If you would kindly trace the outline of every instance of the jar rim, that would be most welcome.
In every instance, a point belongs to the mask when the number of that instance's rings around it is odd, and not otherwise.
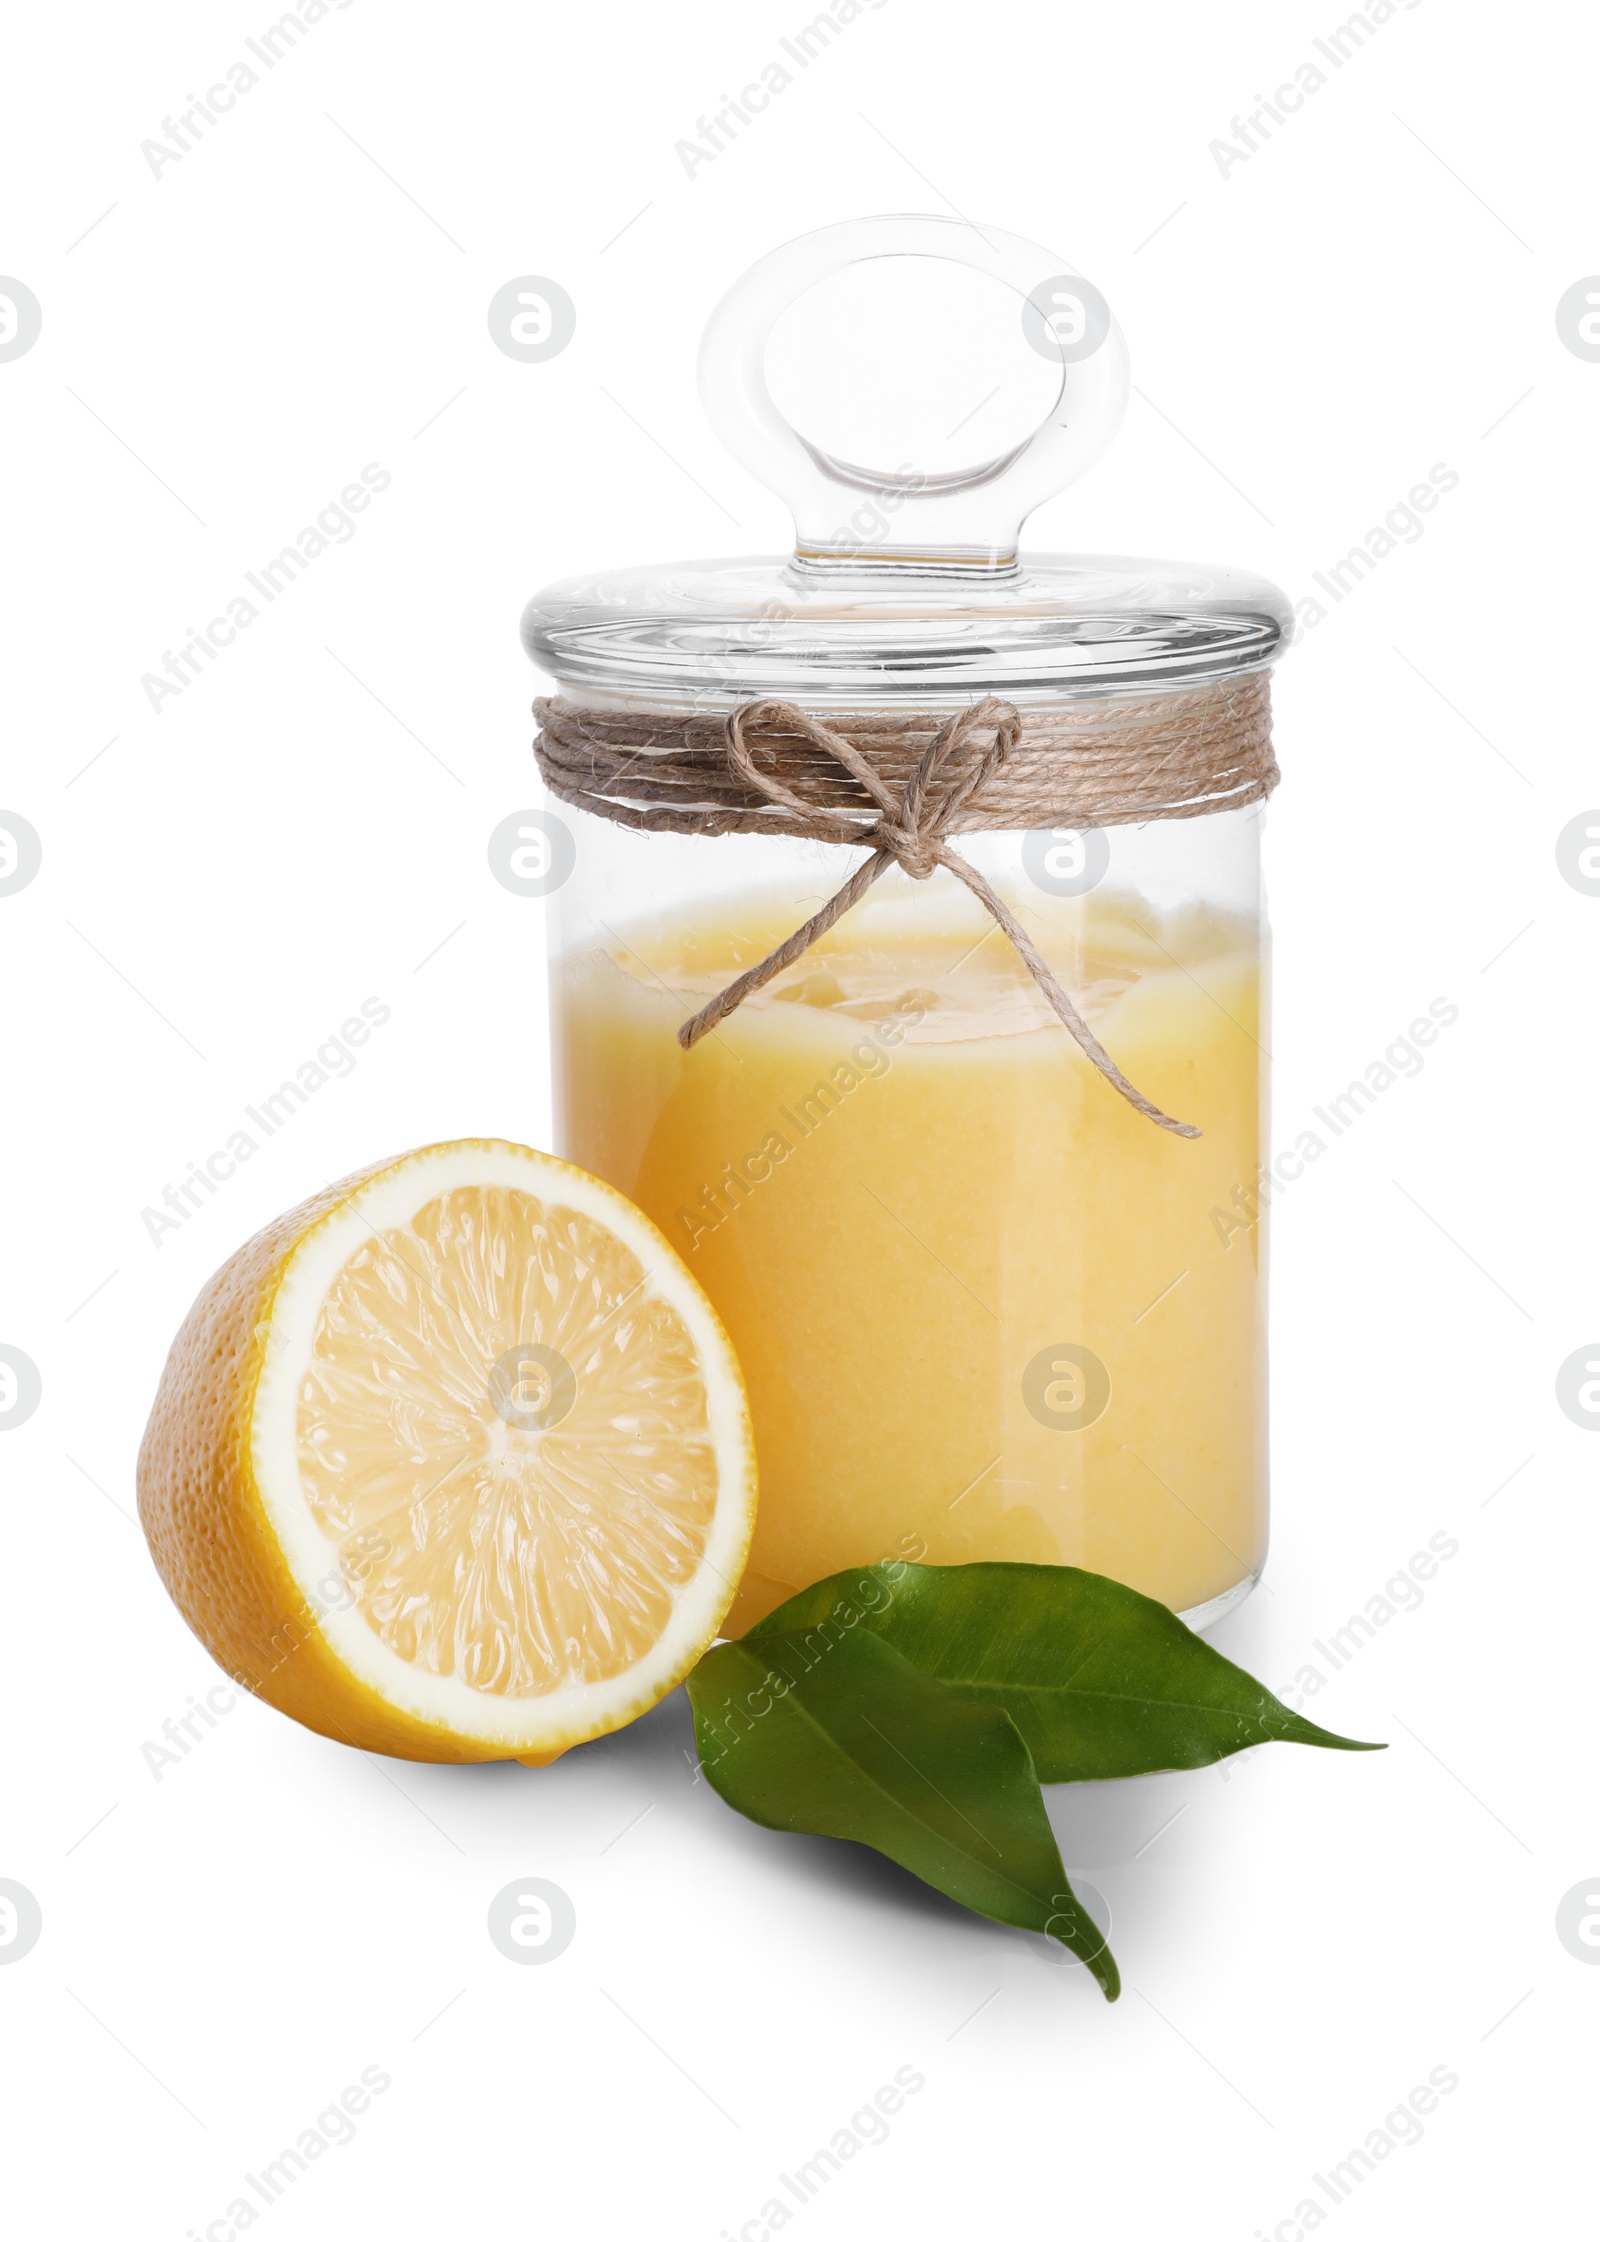
[[[1038,554],[991,574],[876,564],[810,574],[776,558],[689,561],[575,577],[547,586],[530,601],[521,621],[524,646],[535,664],[572,692],[710,703],[771,696],[831,707],[967,700],[991,692],[1022,703],[1153,694],[1216,682],[1271,665],[1285,649],[1292,630],[1292,607],[1277,585],[1241,569],[1131,557]]]

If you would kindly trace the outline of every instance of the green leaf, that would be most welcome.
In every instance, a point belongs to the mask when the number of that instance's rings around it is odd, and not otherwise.
[[[963,1905],[1000,1922],[1052,1936],[1085,1962],[1111,2000],[1121,1989],[1117,1969],[1102,1934],[1071,1892],[1028,1750],[1009,1717],[992,1705],[953,1695],[865,1628],[833,1632],[820,1649],[784,1632],[722,1644],[703,1658],[688,1680],[700,1756],[708,1780],[729,1805],[765,1827],[847,1838],[874,1848]]]
[[[754,1644],[777,1632],[814,1645],[870,1632],[962,1699],[1004,1709],[1025,1740],[1041,1782],[1101,1780],[1204,1765],[1266,1741],[1286,1741],[1345,1750],[1382,1749],[1323,1730],[1295,1713],[1184,1625],[1167,1607],[1099,1574],[1068,1567],[994,1562],[945,1567],[890,1563],[838,1573],[797,1594],[749,1631],[743,1641]]]

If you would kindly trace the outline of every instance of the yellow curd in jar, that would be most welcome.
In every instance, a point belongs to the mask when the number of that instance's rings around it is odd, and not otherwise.
[[[1265,1242],[1252,1214],[1261,1149],[1261,934],[1257,922],[1199,903],[1165,911],[1126,891],[1062,899],[1007,894],[1090,1025],[1135,1086],[1204,1136],[1184,1141],[1141,1116],[1101,1077],[1049,1010],[1008,942],[974,900],[889,875],[809,953],[685,1054],[674,1037],[681,1020],[793,930],[818,899],[763,896],[607,932],[553,968],[558,1150],[636,1200],[681,1251],[725,1321],[749,1385],[761,1490],[751,1565],[726,1629],[735,1634],[799,1587],[843,1567],[901,1554],[944,1565],[982,1559],[1072,1563],[1111,1575],[1184,1611],[1208,1603],[1260,1568],[1266,1543]]]

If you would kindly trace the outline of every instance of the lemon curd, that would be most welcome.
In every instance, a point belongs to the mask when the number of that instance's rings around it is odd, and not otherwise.
[[[752,1623],[795,1589],[844,1566],[902,1554],[946,1564],[986,1559],[1071,1563],[1107,1573],[1188,1613],[1227,1595],[1260,1569],[1266,1536],[1264,1237],[1253,1217],[1261,1145],[1263,932],[1256,918],[1198,902],[1165,909],[1127,890],[1062,899],[1008,894],[1086,1019],[1129,1078],[1162,1108],[1204,1131],[1189,1141],[1151,1124],[1112,1089],[1053,1016],[1008,942],[970,897],[890,875],[807,954],[685,1054],[675,1028],[807,915],[789,896],[724,900],[582,941],[553,968],[558,1149],[635,1200],[678,1248],[726,1323],[748,1385],[761,1483],[755,1542],[728,1632]]]

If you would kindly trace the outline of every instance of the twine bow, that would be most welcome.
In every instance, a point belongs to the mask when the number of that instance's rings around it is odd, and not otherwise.
[[[897,799],[853,742],[785,701],[746,702],[726,718],[726,755],[729,765],[750,787],[824,839],[873,852],[827,903],[762,961],[738,977],[676,1031],[683,1049],[690,1049],[744,1001],[796,961],[857,903],[893,863],[915,880],[926,880],[938,867],[950,871],[988,910],[1022,959],[1052,1010],[1107,1081],[1146,1118],[1181,1137],[1196,1138],[1203,1132],[1166,1114],[1127,1080],[1078,1012],[1021,923],[991,884],[945,837],[952,823],[1015,749],[1023,729],[1017,708],[992,697],[951,717],[929,742]],[[745,739],[747,724],[774,716],[790,731],[832,756],[870,797],[881,814],[870,824],[828,810],[795,794],[776,773],[759,768]]]

